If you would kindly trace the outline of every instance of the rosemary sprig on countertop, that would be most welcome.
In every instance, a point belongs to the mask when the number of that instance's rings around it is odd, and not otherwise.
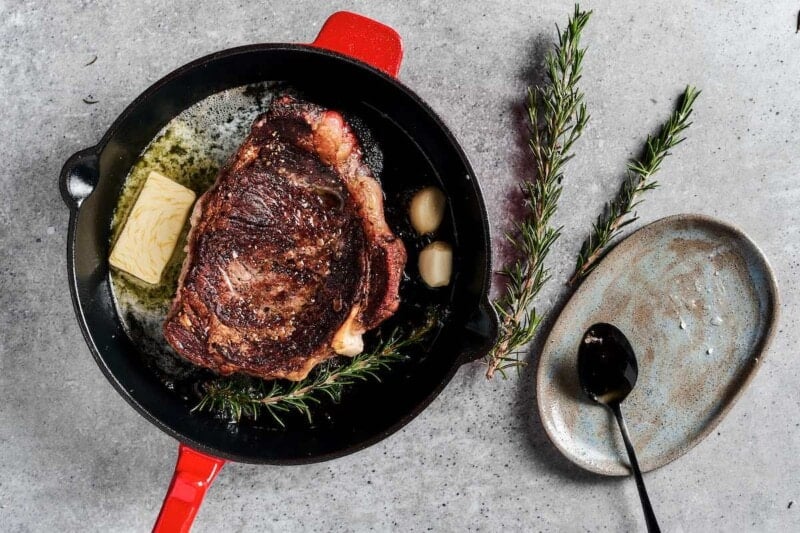
[[[358,381],[365,381],[371,378],[380,381],[378,372],[389,367],[391,363],[405,359],[403,350],[424,340],[439,322],[436,311],[429,311],[422,324],[405,334],[397,328],[384,340],[380,340],[375,348],[355,356],[338,365],[334,362],[324,363],[307,378],[298,382],[290,382],[283,380],[267,381],[244,377],[218,378],[206,384],[203,399],[192,409],[218,412],[238,422],[242,416],[256,418],[263,411],[271,415],[278,424],[285,426],[280,415],[293,411],[305,414],[310,423],[312,419],[311,407],[321,402],[321,397],[325,396],[338,403],[344,389]]]
[[[683,141],[682,132],[691,125],[690,119],[693,104],[700,92],[692,86],[687,86],[676,109],[654,138],[648,136],[646,143],[644,157],[640,160],[632,160],[628,165],[628,172],[615,199],[609,203],[593,225],[592,233],[584,242],[576,263],[575,271],[569,282],[571,286],[581,280],[593,270],[597,262],[614,238],[618,236],[623,227],[636,221],[638,217],[634,211],[641,201],[640,195],[659,186],[657,181],[651,178],[657,172],[666,156],[670,155],[670,150]]]
[[[583,12],[576,3],[574,13],[563,31],[559,31],[558,42],[546,57],[547,84],[529,89],[527,107],[531,127],[529,143],[535,164],[536,178],[525,181],[521,186],[528,212],[524,220],[516,225],[516,234],[507,236],[521,257],[502,271],[508,280],[506,293],[494,303],[501,319],[499,340],[487,356],[487,378],[491,379],[497,371],[505,377],[505,369],[521,366],[518,350],[532,339],[542,319],[531,304],[550,275],[544,262],[550,248],[560,235],[560,228],[553,227],[550,223],[562,191],[563,166],[572,156],[570,150],[581,134],[589,118],[583,100],[585,95],[578,89],[585,50],[580,48],[581,33],[592,13]]]

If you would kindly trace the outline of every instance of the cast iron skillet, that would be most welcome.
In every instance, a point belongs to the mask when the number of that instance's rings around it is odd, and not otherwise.
[[[419,97],[395,79],[403,54],[399,35],[388,27],[355,14],[340,12],[330,17],[313,45],[273,44],[250,45],[218,52],[179,68],[151,86],[122,113],[96,146],[80,151],[67,160],[60,177],[62,195],[70,210],[68,245],[69,282],[76,314],[85,338],[101,370],[119,393],[145,418],[181,442],[179,461],[169,496],[156,529],[187,528],[208,485],[226,459],[248,463],[297,464],[323,461],[358,451],[392,434],[418,415],[448,383],[460,365],[483,356],[496,337],[497,319],[487,297],[491,274],[489,228],[480,188],[464,152],[440,119]],[[324,95],[326,101],[365,108],[400,131],[423,153],[444,187],[452,213],[456,271],[450,300],[452,312],[423,362],[408,374],[367,389],[358,402],[352,402],[332,420],[320,426],[273,431],[243,425],[234,431],[207,413],[195,412],[155,377],[125,332],[112,299],[108,261],[111,218],[125,179],[138,155],[168,121],[195,102],[225,89],[268,80],[286,81],[293,87]]]

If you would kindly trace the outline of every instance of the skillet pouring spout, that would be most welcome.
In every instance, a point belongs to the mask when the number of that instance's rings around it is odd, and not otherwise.
[[[460,364],[466,364],[476,361],[484,357],[496,343],[499,333],[499,320],[496,309],[488,298],[484,298],[465,324],[465,335],[460,348]]]
[[[99,156],[97,147],[91,147],[73,154],[66,162],[62,168],[59,181],[61,195],[63,200],[72,211],[77,210],[85,199],[93,192],[99,181]]]

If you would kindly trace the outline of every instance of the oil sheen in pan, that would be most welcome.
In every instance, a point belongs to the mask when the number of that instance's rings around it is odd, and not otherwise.
[[[149,172],[155,170],[201,194],[213,183],[219,169],[245,139],[255,118],[267,109],[274,96],[288,92],[304,96],[281,83],[269,82],[235,88],[211,96],[186,109],[167,124],[144,150],[130,172],[123,187],[112,222],[112,242],[116,239]],[[400,292],[402,303],[399,312],[378,329],[388,331],[396,326],[419,323],[428,308],[435,304],[444,315],[452,298],[451,289],[430,290],[420,280],[416,268],[419,250],[434,238],[448,241],[456,245],[452,216],[448,215],[435,236],[418,237],[410,226],[407,215],[407,204],[413,192],[426,185],[442,185],[430,163],[417,145],[395,124],[373,109],[357,105],[338,107],[353,127],[362,145],[365,160],[382,184],[386,198],[386,218],[393,231],[403,239],[408,251],[408,261]],[[192,365],[179,358],[163,338],[162,326],[177,285],[177,280],[185,254],[184,248],[188,223],[158,285],[150,285],[112,269],[110,276],[118,313],[131,340],[139,346],[145,361],[163,383],[193,407],[199,399],[198,384],[214,376],[210,372]],[[333,405],[322,405],[320,419],[329,419],[337,407]],[[410,354],[409,361],[397,366],[408,366],[420,361],[423,349]],[[367,334],[367,347],[374,335]]]

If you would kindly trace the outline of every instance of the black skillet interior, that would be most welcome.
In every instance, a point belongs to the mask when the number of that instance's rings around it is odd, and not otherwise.
[[[461,363],[481,357],[496,336],[496,319],[486,299],[490,274],[490,246],[486,214],[478,184],[462,150],[444,125],[418,97],[391,78],[363,64],[340,55],[301,45],[254,45],[213,54],[182,67],[155,84],[129,106],[96,147],[77,153],[62,170],[62,193],[72,209],[69,242],[70,283],[77,314],[89,346],[109,381],[143,416],[179,440],[206,453],[242,462],[286,464],[321,461],[357,451],[391,434],[414,418],[445,386]],[[391,168],[410,168],[399,160],[405,152],[418,166],[420,175],[428,173],[443,186],[450,204],[452,225],[449,232],[456,245],[454,282],[445,297],[450,311],[441,331],[417,361],[388,374],[381,384],[361,383],[339,406],[330,406],[312,424],[293,424],[282,430],[264,420],[231,425],[207,413],[189,412],[192,405],[161,382],[125,333],[113,302],[108,272],[109,237],[112,215],[127,174],[143,149],[166,123],[184,109],[207,96],[229,88],[269,80],[282,81],[323,105],[350,111],[365,120],[380,142],[400,146],[395,157],[385,146],[384,185],[388,195],[416,186],[421,176],[401,176]],[[417,255],[411,246],[409,268],[414,266]],[[387,217],[402,218],[387,205]]]

